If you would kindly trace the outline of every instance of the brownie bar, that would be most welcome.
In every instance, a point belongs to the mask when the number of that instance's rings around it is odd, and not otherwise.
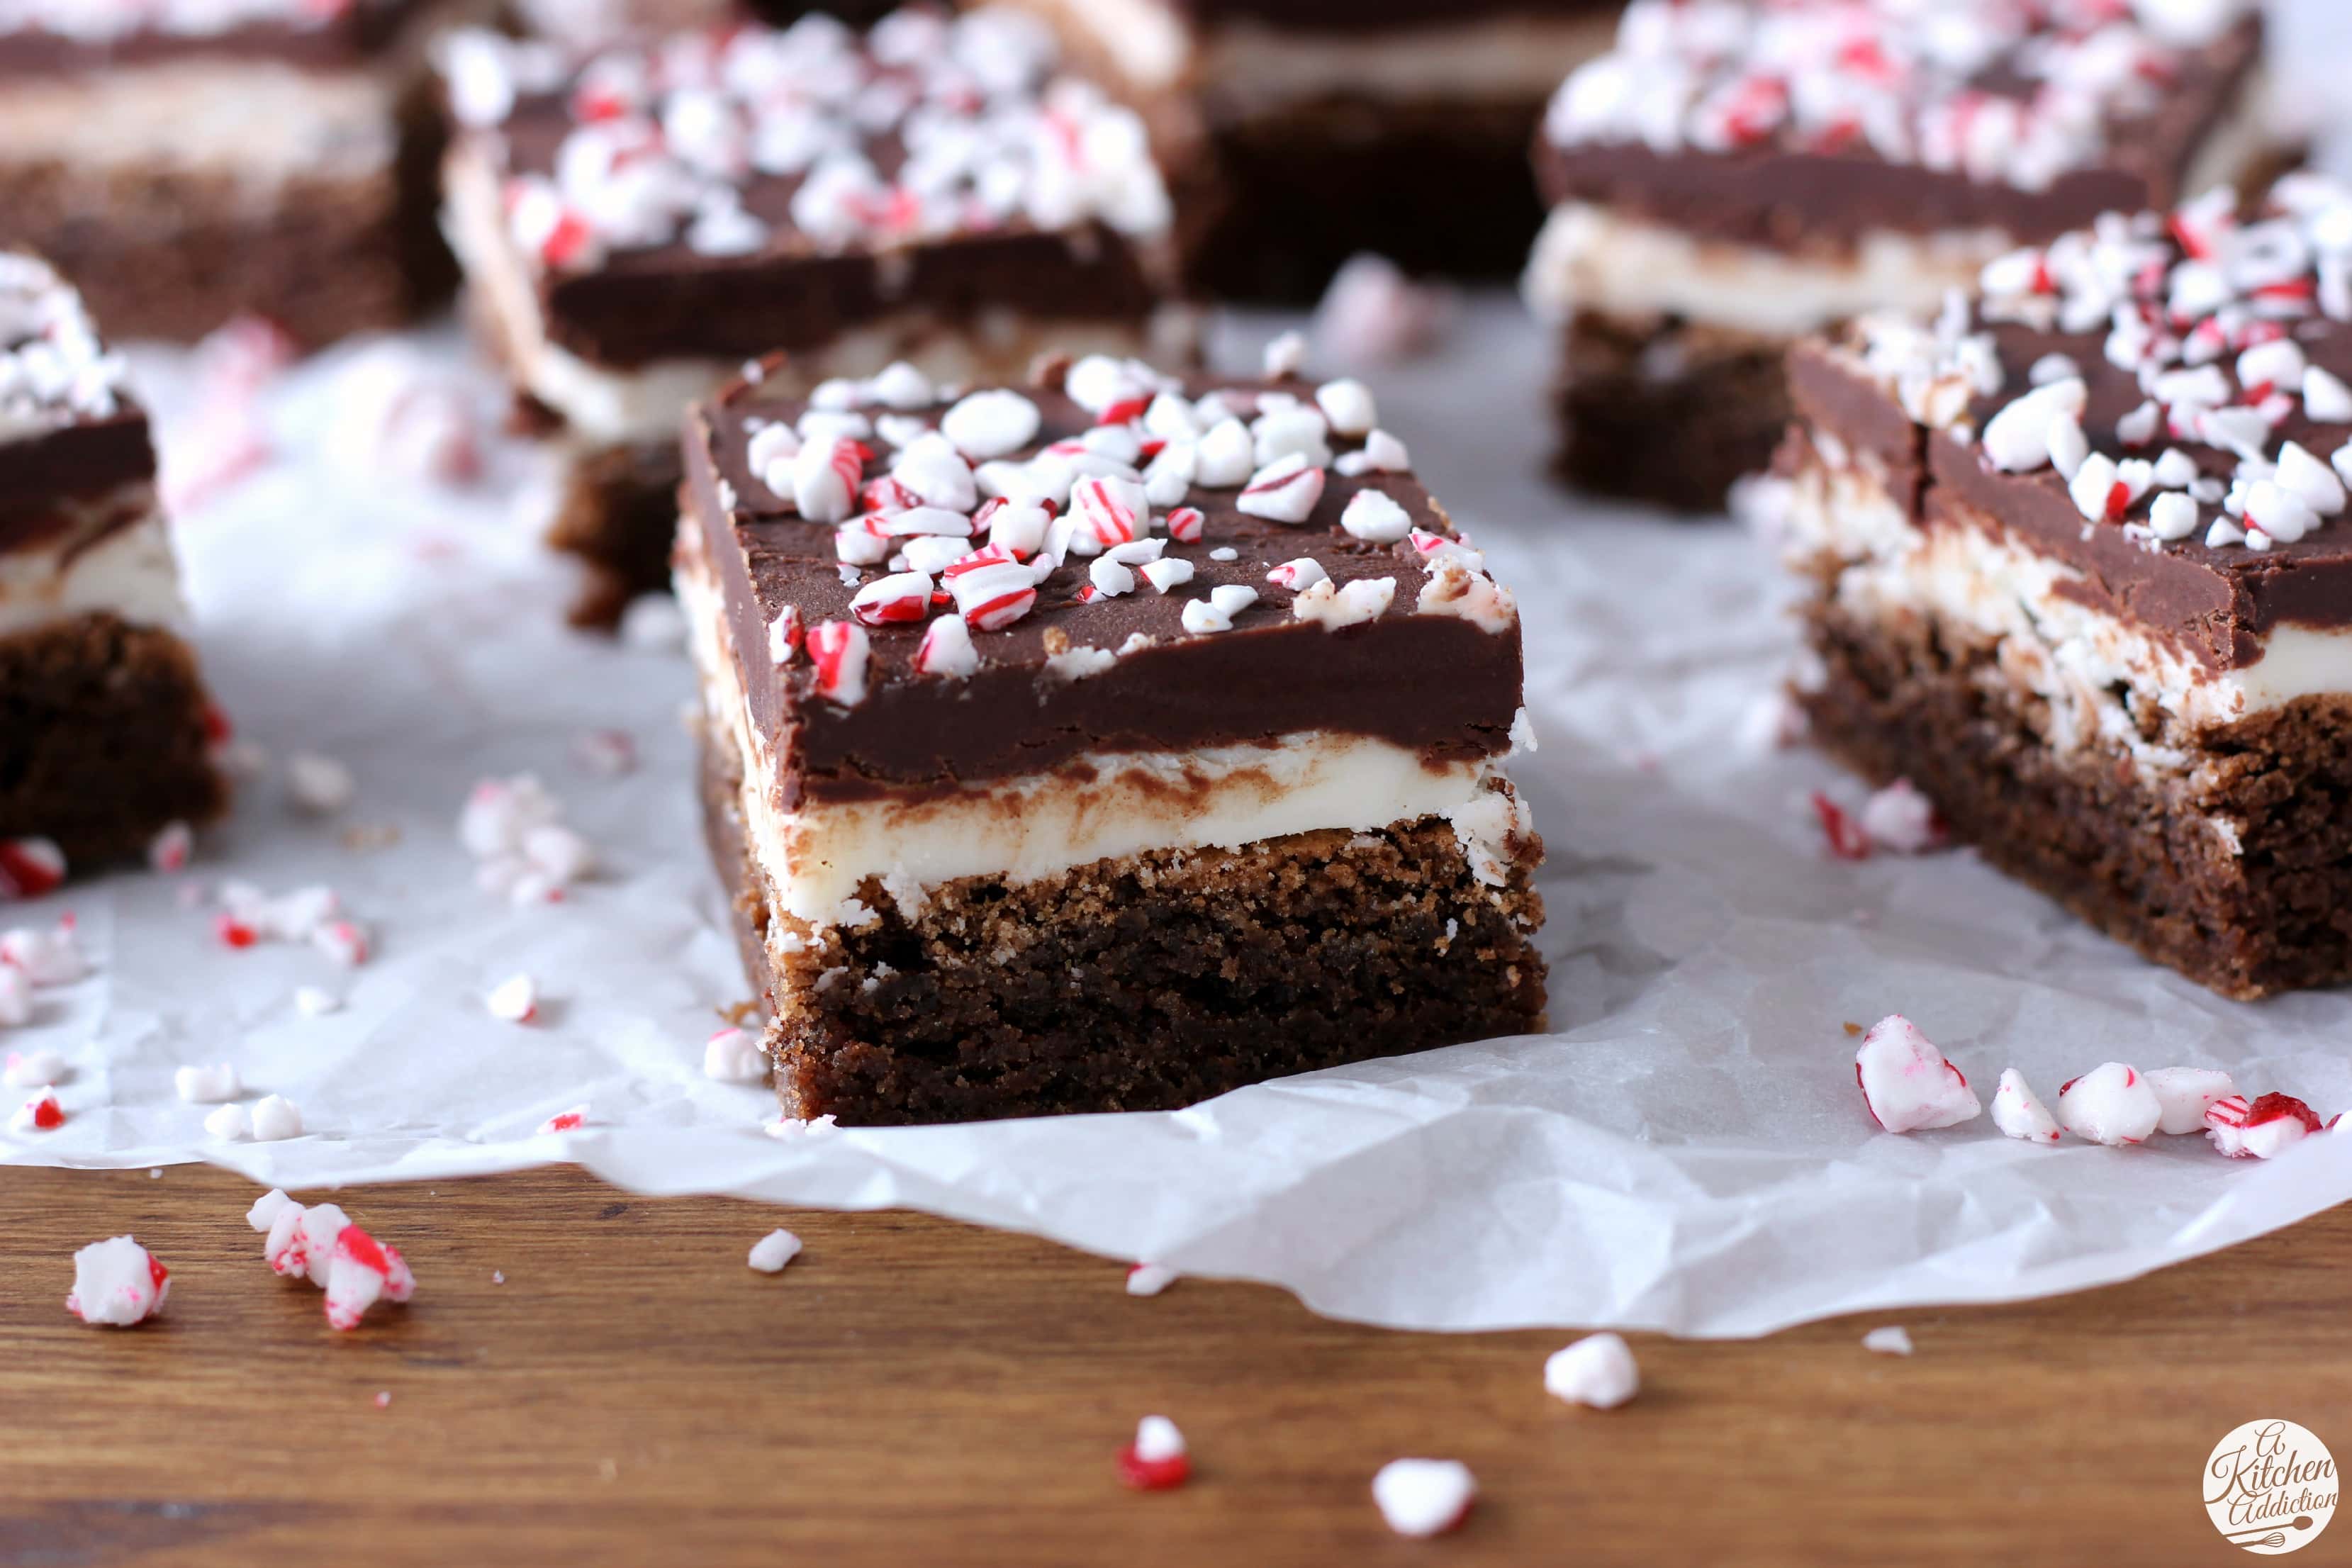
[[[798,392],[870,379],[898,363],[934,382],[1004,380],[1045,349],[1151,351],[1173,278],[1166,194],[1136,118],[1058,68],[1051,39],[1031,18],[985,6],[952,19],[927,8],[896,12],[862,35],[815,15],[780,31],[753,26],[571,50],[468,33],[454,41],[444,64],[458,132],[447,163],[446,223],[467,270],[477,323],[573,472],[555,542],[590,560],[589,615],[654,584],[674,519],[676,428],[685,407],[772,350],[788,355],[770,372]]]
[[[124,17],[120,33],[94,29],[78,6],[70,31],[44,31],[36,7],[0,25],[0,129],[9,132],[0,161],[0,241],[29,246],[65,266],[118,333],[191,341],[242,311],[268,316],[303,344],[319,345],[352,331],[394,327],[447,292],[454,272],[432,222],[440,120],[426,92],[422,43],[430,17],[451,7],[406,1],[334,7],[254,0],[216,9],[201,26],[175,16]]]
[[[1497,763],[1524,738],[1517,608],[1412,476],[1403,446],[1378,429],[1371,395],[1353,383],[1183,381],[1099,356],[1056,368],[1028,389],[811,406],[759,378],[735,386],[690,418],[676,566],[704,690],[706,824],[772,1018],[766,1040],[789,1114],[887,1121],[1171,1105],[1273,1074],[1537,1026],[1543,1007],[1536,838]]]
[[[1776,466],[1790,488],[1783,525],[1790,561],[1817,585],[1808,624],[1822,678],[1801,695],[1827,749],[1877,781],[1906,775],[1932,798],[1958,837],[2119,939],[2228,996],[2254,996],[2352,978],[2352,542],[2342,534],[2352,444],[2352,258],[2336,236],[2352,222],[2352,191],[2297,176],[2254,221],[2240,220],[2226,194],[2161,215],[2119,217],[1988,267],[1984,297],[1928,324],[1877,316],[1791,353],[1790,391],[1798,416]]]
[[[225,809],[226,789],[208,755],[212,712],[190,650],[172,626],[182,616],[175,569],[154,489],[154,458],[145,416],[124,391],[122,363],[102,345],[79,299],[45,261],[0,251],[0,838],[49,840],[72,867],[140,855],[166,825],[206,823]]]
[[[1575,72],[1556,95],[1535,155],[1550,216],[1527,270],[1529,302],[1561,332],[1562,474],[1592,490],[1717,511],[1730,479],[1759,465],[1787,407],[1755,364],[1797,338],[1872,308],[1928,311],[2001,252],[2086,225],[2102,212],[2162,206],[2222,181],[2267,177],[2293,157],[2266,122],[2260,11],[2249,4],[2218,4],[2191,17],[2147,5],[2129,15],[2099,0],[1961,13],[1895,4],[1720,13],[1636,0],[1614,51]],[[1575,421],[1612,420],[1628,439],[1590,441]],[[1634,407],[1654,409],[1662,424],[1646,435],[1630,429]],[[1589,396],[1574,384],[1597,374]]]
[[[1214,296],[1265,300],[1312,302],[1344,260],[1360,252],[1381,254],[1409,271],[1504,279],[1519,265],[1542,217],[1526,167],[1525,150],[1559,76],[1607,44],[1616,0],[1508,0],[1432,8],[1391,4],[1342,6],[1296,0],[1143,0],[1130,7],[1097,6],[1088,0],[1024,0],[1053,22],[1074,55],[1130,98],[1148,120],[1171,173],[1188,284]]]

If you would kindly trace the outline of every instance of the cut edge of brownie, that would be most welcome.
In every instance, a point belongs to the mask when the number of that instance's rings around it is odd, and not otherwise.
[[[1575,313],[1565,330],[1553,399],[1560,436],[1553,468],[1561,481],[1595,495],[1649,502],[1694,518],[1721,514],[1734,483],[1768,467],[1791,415],[1782,366],[1790,340],[1675,319],[1613,317],[1589,310]]]
[[[1533,833],[1516,838],[1504,888],[1478,883],[1449,823],[1433,817],[1373,833],[1312,831],[1232,849],[1149,851],[1025,882],[975,876],[932,888],[912,918],[874,880],[860,890],[876,919],[856,930],[773,931],[770,889],[744,846],[733,741],[714,742],[703,725],[701,786],[707,834],[728,885],[737,936],[771,1016],[764,1042],[785,1114],[877,1125],[1072,1112],[1175,1109],[1265,1079],[1544,1027],[1546,968],[1528,934],[1541,926],[1541,899],[1530,884],[1542,847]],[[779,1008],[780,993],[804,1006]]]

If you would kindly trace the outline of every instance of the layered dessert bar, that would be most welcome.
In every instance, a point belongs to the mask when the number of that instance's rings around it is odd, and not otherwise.
[[[2044,244],[2106,211],[2163,208],[2223,182],[2268,178],[2280,157],[2263,105],[2261,14],[2252,0],[1993,0],[1969,6],[1897,0],[1751,5],[1635,0],[1613,51],[1573,73],[1554,100],[1537,144],[1538,173],[1552,210],[1524,279],[1530,303],[1561,337],[1557,398],[1562,476],[1579,487],[1699,512],[1719,510],[1733,479],[1764,466],[1788,416],[1780,365],[1790,341],[1874,308],[1933,310],[1947,289],[1969,286],[1981,264],[2022,244]]]
[[[1360,384],[1174,382],[1134,363],[1089,357],[1019,389],[809,405],[756,379],[735,385],[689,416],[677,573],[703,688],[706,820],[753,978],[771,1012],[764,1042],[787,1114],[883,1123],[1177,1106],[1276,1075],[1538,1027],[1546,999],[1533,874],[1542,847],[1499,764],[1527,733],[1517,607],[1426,491]]]
[[[2165,215],[2103,217],[2095,228],[2002,257],[1984,268],[1981,296],[1933,320],[1873,316],[1791,353],[1795,420],[1779,463],[1793,487],[1783,526],[1790,560],[1817,587],[1807,616],[1820,678],[1800,683],[1813,732],[1831,752],[1878,782],[1906,776],[1931,798],[1956,837],[2107,931],[2224,995],[2246,997],[2352,978],[2352,522],[2344,520],[2352,451],[2352,193],[2296,175],[2257,221],[2237,222],[2228,192]]]
[[[425,50],[427,30],[453,8],[436,0],[12,0],[0,5],[0,242],[29,247],[66,269],[116,335],[193,341],[238,312],[260,313],[312,346],[352,331],[396,325],[448,283],[448,262],[435,236],[433,187],[436,129]]]
[[[593,569],[583,619],[608,618],[630,595],[667,584],[683,411],[761,354],[784,351],[777,379],[801,393],[903,363],[929,379],[977,381],[1017,375],[1046,348],[1146,353],[1170,288],[1169,201],[1137,118],[1059,68],[1052,38],[1034,17],[988,7],[951,18],[929,9],[896,12],[864,35],[814,14],[782,31],[747,27],[611,45],[582,54],[467,34],[446,53],[452,108],[462,128],[447,159],[446,226],[464,268],[480,331],[505,365],[529,419],[559,447],[568,477],[553,538]]]
[[[1609,47],[1621,0],[1460,0],[1444,6],[1381,0],[1021,0],[1053,21],[1074,52],[1145,113],[1176,187],[1188,276],[1198,289],[1233,298],[1311,301],[1340,264],[1360,251],[1384,255],[1408,270],[1506,278],[1520,265],[1543,216],[1526,167],[1526,149],[1552,91],[1568,70]]]
[[[720,24],[748,13],[774,24],[784,24],[815,11],[863,26],[879,20],[893,7],[889,0],[514,0],[518,18],[528,30],[541,37],[580,44],[593,44],[617,37],[637,28],[668,31]]]
[[[210,709],[191,650],[175,629],[184,619],[173,550],[159,503],[147,417],[124,394],[122,363],[101,345],[81,300],[44,260],[0,251],[0,840],[45,839],[72,866],[139,855],[170,824],[201,825],[224,808],[224,786],[209,761]],[[0,869],[0,882],[16,882],[12,867]]]

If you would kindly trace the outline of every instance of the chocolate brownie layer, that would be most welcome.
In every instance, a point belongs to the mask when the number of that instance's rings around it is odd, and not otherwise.
[[[1561,437],[1554,466],[1562,479],[1588,492],[1654,503],[1687,514],[1720,514],[1734,480],[1766,468],[1790,416],[1783,370],[1784,342],[1733,330],[1681,322],[1624,321],[1585,311],[1575,317],[1567,331],[1554,400]]]
[[[1541,847],[1528,837],[1500,892],[1476,881],[1449,825],[1429,820],[1372,834],[1305,833],[1232,850],[1152,853],[1098,863],[1031,883],[977,877],[932,889],[920,915],[910,921],[876,882],[863,889],[880,920],[855,931],[834,928],[791,962],[797,973],[771,975],[759,920],[767,898],[742,854],[729,763],[706,763],[704,798],[709,834],[723,863],[745,868],[731,904],[753,975],[798,999],[801,1009],[772,1025],[766,1039],[785,1114],[877,1125],[1066,1112],[1172,1109],[1265,1079],[1452,1043],[1539,1030],[1545,1005],[1544,967],[1525,934],[1540,925],[1542,903],[1528,883]]]
[[[615,626],[631,598],[667,588],[670,574],[668,545],[675,533],[681,466],[675,442],[589,448],[573,456],[566,466],[561,500],[547,537],[550,546],[581,559],[588,574],[570,614],[575,625],[598,628]]]
[[[2105,745],[2069,755],[2053,751],[2039,705],[2003,679],[1993,652],[1916,622],[1866,621],[1820,605],[1809,614],[1810,641],[1826,673],[1821,687],[1800,694],[1814,739],[1838,759],[1879,784],[1905,776],[1934,801],[1955,837],[2121,942],[2223,994],[2244,999],[2352,978],[2352,907],[2341,896],[2352,871],[2352,700],[2310,698],[2196,739],[2186,771],[2154,779],[2119,748]]]
[[[142,855],[158,830],[176,820],[201,826],[226,808],[226,789],[208,760],[205,713],[208,702],[189,648],[176,635],[98,614],[0,637],[0,837],[37,837],[56,841],[73,867]]]

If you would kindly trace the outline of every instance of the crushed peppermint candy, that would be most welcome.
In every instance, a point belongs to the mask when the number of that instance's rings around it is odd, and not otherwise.
[[[748,1258],[749,1266],[754,1270],[770,1274],[780,1273],[803,1251],[803,1244],[798,1237],[789,1230],[779,1228],[770,1232],[751,1247]]]
[[[1372,1479],[1371,1489],[1375,1502],[1388,1526],[1398,1535],[1414,1538],[1429,1537],[1450,1531],[1463,1524],[1475,1500],[1477,1489],[1474,1476],[1460,1461],[1401,1458],[1383,1466]]]
[[[768,1063],[757,1036],[746,1029],[730,1027],[715,1032],[706,1043],[703,1062],[704,1075],[711,1080],[734,1083],[756,1083],[764,1081],[768,1073]]]
[[[2063,1084],[2057,1096],[2056,1118],[2064,1130],[2085,1141],[2117,1147],[2140,1143],[2156,1131],[2162,1119],[2162,1106],[2155,1090],[2137,1069],[2126,1064],[2110,1062]]]
[[[1154,1415],[1141,1417],[1134,1438],[1118,1453],[1118,1467],[1123,1482],[1137,1490],[1161,1490],[1181,1486],[1190,1478],[1189,1448],[1179,1428],[1166,1416]]]
[[[169,1270],[129,1234],[82,1247],[74,1255],[74,1282],[65,1302],[66,1310],[87,1324],[129,1328],[163,1310],[169,1296]]]
[[[529,973],[518,973],[493,987],[485,997],[486,1007],[493,1017],[510,1024],[526,1025],[535,1022],[539,1016],[539,994],[536,982]]]
[[[571,887],[593,872],[596,856],[585,840],[564,823],[564,805],[531,774],[481,780],[470,791],[458,818],[458,838],[476,859],[478,886],[520,907],[562,900]]]
[[[2273,1092],[2250,1100],[2235,1094],[2212,1103],[2204,1115],[2207,1135],[2213,1147],[2227,1157],[2269,1159],[2323,1128],[2319,1118],[2304,1100]]]
[[[302,1136],[304,1131],[303,1119],[299,1106],[280,1095],[264,1096],[250,1110],[250,1134],[256,1142],[277,1142]]]
[[[1948,1127],[1973,1119],[1982,1111],[1981,1103],[1963,1075],[1908,1019],[1895,1014],[1880,1020],[1866,1032],[1855,1056],[1855,1079],[1873,1121],[1886,1132],[1897,1133]]]
[[[1990,1112],[1995,1126],[2006,1136],[2028,1142],[2057,1143],[2063,1135],[2058,1121],[2016,1068],[2004,1069],[1998,1084]]]
[[[1605,1331],[1580,1339],[1547,1358],[1543,1373],[1545,1391],[1564,1401],[1602,1409],[1615,1408],[1630,1401],[1639,1390],[1639,1370],[1633,1353],[1622,1336]]]
[[[1160,1264],[1141,1262],[1133,1265],[1128,1269],[1125,1283],[1126,1291],[1129,1296],[1147,1297],[1155,1296],[1165,1290],[1181,1277],[1176,1269]]]

